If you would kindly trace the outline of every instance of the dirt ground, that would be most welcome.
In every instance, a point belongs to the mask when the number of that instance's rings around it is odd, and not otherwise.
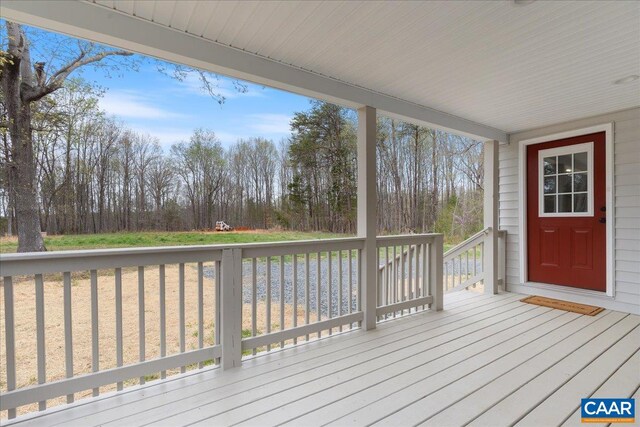
[[[33,281],[23,280],[14,283],[17,384],[18,388],[37,384],[35,285]],[[46,373],[47,381],[65,378],[65,361],[63,285],[60,276],[45,277],[44,287],[45,311]],[[75,375],[92,372],[90,281],[86,274],[72,274],[72,284],[73,366]],[[115,284],[113,271],[100,271],[98,280],[99,320],[100,370],[116,367],[116,333]],[[138,278],[137,269],[122,271],[123,353],[124,365],[139,361]],[[159,357],[160,344],[159,327],[159,274],[158,267],[145,268],[145,343],[147,360]],[[179,304],[178,265],[166,265],[166,342],[168,355],[179,353]],[[198,305],[197,266],[188,263],[185,267],[185,338],[186,350],[198,349]],[[215,284],[212,278],[204,277],[204,346],[214,345],[215,293]],[[6,391],[6,364],[5,345],[0,350],[0,391]],[[266,306],[258,302],[257,321],[258,335],[266,331]],[[243,307],[243,335],[250,335],[251,325],[251,305],[246,303]],[[279,302],[273,301],[271,317],[272,330],[279,330]],[[293,319],[293,306],[285,305],[285,327],[291,326]],[[37,410],[37,403],[19,408],[19,414]],[[304,307],[298,307],[298,325],[304,324]],[[47,401],[48,406],[65,403],[64,397]],[[76,400],[91,395],[91,390],[75,394]],[[101,392],[116,390],[114,385],[100,387]],[[4,322],[0,322],[0,337],[5,337]],[[0,291],[0,309],[4,311],[4,296]],[[138,379],[127,381],[125,385],[138,384]],[[158,378],[158,374],[147,376],[147,381]],[[4,410],[0,417],[6,418],[7,414]],[[180,372],[176,369],[167,374]]]

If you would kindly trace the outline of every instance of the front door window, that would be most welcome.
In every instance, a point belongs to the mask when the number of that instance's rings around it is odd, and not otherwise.
[[[539,154],[540,163],[539,170],[539,193],[540,197],[539,204],[539,215],[543,217],[548,216],[588,216],[593,214],[593,143],[587,143],[571,146],[542,150]]]

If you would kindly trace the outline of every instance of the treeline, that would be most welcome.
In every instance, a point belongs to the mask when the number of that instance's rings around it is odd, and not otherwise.
[[[128,129],[125,124],[105,115],[99,108],[100,91],[81,80],[68,80],[63,88],[37,102],[32,115],[36,185],[42,230],[52,234],[96,233],[121,231],[214,229],[216,220],[224,220],[232,225],[253,228],[281,227],[298,230],[323,230],[335,232],[354,233],[356,229],[356,114],[351,110],[321,102],[313,102],[308,111],[296,113],[291,120],[291,136],[276,143],[260,137],[241,140],[229,147],[224,148],[212,130],[196,129],[188,141],[179,141],[164,150],[157,139]],[[381,232],[443,231],[454,239],[468,235],[482,225],[482,146],[479,142],[381,117],[378,123],[378,223]],[[15,225],[13,194],[6,163],[9,158],[10,143],[6,130],[2,135],[2,231],[11,233]]]

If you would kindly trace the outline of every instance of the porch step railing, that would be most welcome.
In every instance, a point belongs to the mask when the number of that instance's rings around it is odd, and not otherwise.
[[[242,358],[337,333],[358,328],[365,317],[361,306],[364,238],[246,244],[74,251],[3,255],[0,270],[3,277],[4,322],[0,327],[0,337],[5,349],[0,362],[0,408],[10,418],[23,413],[90,396],[209,366],[227,368],[240,365]],[[393,261],[391,268],[374,282],[372,291],[379,292],[375,309],[379,320],[412,312],[427,307],[442,309],[442,234],[377,237],[378,261],[388,253],[409,253]]]
[[[488,228],[479,232],[447,251],[443,257],[444,279],[444,292],[452,292],[465,289],[476,286],[484,281],[485,277],[485,258],[484,243],[489,234]],[[504,286],[505,270],[505,265],[506,231],[498,230],[498,245],[499,261],[498,284]]]
[[[437,307],[442,308],[442,287],[439,283],[442,277],[440,270],[442,266],[442,235],[432,234],[418,235],[377,237],[378,259],[377,296],[378,306],[376,314],[380,320],[417,311],[435,303]]]

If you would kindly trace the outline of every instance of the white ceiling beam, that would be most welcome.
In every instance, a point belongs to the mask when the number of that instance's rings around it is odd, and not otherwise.
[[[433,127],[481,140],[507,141],[507,135],[504,131],[431,108],[406,101],[304,70],[182,32],[165,26],[131,16],[93,3],[70,0],[57,0],[44,2],[4,0],[0,7],[0,15],[6,19],[77,37],[165,60],[198,68],[350,107],[355,109],[367,106],[376,108],[380,114],[419,124]]]

